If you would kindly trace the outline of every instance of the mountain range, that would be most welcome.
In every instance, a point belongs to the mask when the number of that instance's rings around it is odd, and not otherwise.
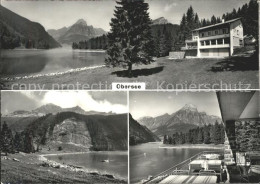
[[[61,45],[55,40],[47,33],[42,25],[36,22],[33,22],[15,13],[0,5],[0,23],[1,31],[0,29],[1,37],[1,43],[0,48],[8,49],[12,49],[16,47],[35,48],[40,49],[44,49],[60,47]]]
[[[187,104],[179,110],[171,114],[164,114],[160,116],[154,117],[143,117],[137,120],[139,121],[141,125],[145,126],[159,137],[163,137],[165,134],[170,135],[177,132],[186,132],[190,129],[200,126],[208,125],[211,124],[215,124],[215,122],[221,123],[221,118],[217,116],[212,115],[208,115],[204,112],[199,112],[196,107],[192,104]]]
[[[8,114],[3,115],[3,117],[26,117],[39,116],[43,116],[47,114],[56,114],[62,112],[74,112],[79,114],[90,115],[98,114],[101,115],[110,115],[114,114],[111,112],[105,113],[107,112],[88,111],[83,110],[81,107],[77,106],[69,108],[62,108],[59,106],[49,103],[50,104],[43,105],[31,111],[19,110],[13,112]]]
[[[88,40],[91,38],[95,37],[100,36],[106,33],[107,32],[100,28],[95,28],[91,25],[87,25],[87,23],[85,20],[81,19],[80,18],[77,22],[72,25],[68,27],[64,27],[60,29],[54,30],[56,29],[52,29],[48,30],[48,33],[54,37],[57,41],[63,44],[72,44],[72,42],[76,42]]]

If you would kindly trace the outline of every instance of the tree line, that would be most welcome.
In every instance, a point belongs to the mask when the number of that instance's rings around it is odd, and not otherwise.
[[[164,135],[163,142],[165,144],[171,144],[175,145],[182,144],[215,144],[215,145],[219,144],[223,144],[225,140],[225,136],[224,127],[222,123],[220,125],[217,121],[214,125],[206,125],[202,127],[199,127],[192,129],[185,133],[181,132],[180,133],[178,132],[171,135]]]
[[[33,140],[33,135],[32,131],[26,130],[20,133],[16,132],[14,136],[11,130],[6,123],[7,122],[4,122],[1,130],[0,141],[1,152],[5,153],[7,156],[7,153],[13,153],[11,154],[21,151],[27,153],[31,153],[37,151],[34,149]]]
[[[72,44],[72,48],[75,49],[103,49],[103,50],[107,49],[108,40],[107,35],[104,34],[104,35],[98,37],[92,38],[88,40],[77,42],[79,43],[73,42]]]

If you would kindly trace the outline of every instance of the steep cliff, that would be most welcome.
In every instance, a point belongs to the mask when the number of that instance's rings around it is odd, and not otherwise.
[[[159,141],[161,140],[146,127],[141,125],[135,120],[132,117],[130,113],[129,115],[129,129],[130,145],[134,145],[142,143],[153,142]]]

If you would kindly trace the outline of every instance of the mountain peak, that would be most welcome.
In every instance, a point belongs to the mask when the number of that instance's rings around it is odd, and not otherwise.
[[[83,19],[79,19],[75,24],[87,25],[87,22]]]
[[[163,17],[160,17],[156,19],[151,22],[155,25],[156,24],[168,24],[169,23],[168,20]]]
[[[197,107],[195,105],[191,104],[186,104],[182,109],[182,110],[186,110],[197,111]]]

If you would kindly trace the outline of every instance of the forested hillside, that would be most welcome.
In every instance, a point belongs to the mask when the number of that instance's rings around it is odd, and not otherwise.
[[[18,151],[29,153],[37,151],[43,147],[48,147],[51,149],[62,150],[64,145],[71,150],[75,146],[79,147],[86,150],[90,149],[93,150],[98,151],[127,150],[127,114],[111,115],[84,115],[71,112],[62,112],[57,114],[48,114],[33,120],[25,126],[24,130],[20,132],[15,132],[14,129],[10,129],[6,123],[4,122],[1,128],[0,144],[2,152],[11,153]]]
[[[49,35],[41,24],[34,22],[31,21],[19,15],[18,15],[11,11],[0,5],[0,40],[0,48],[5,49],[13,49],[17,47],[32,48],[42,49],[46,49],[60,47],[60,44]]]

